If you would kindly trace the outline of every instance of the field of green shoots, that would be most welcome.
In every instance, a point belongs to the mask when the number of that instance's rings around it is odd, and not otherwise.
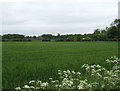
[[[38,80],[47,81],[49,77],[57,78],[58,74],[57,75],[57,70],[65,70],[69,69],[70,70],[79,71],[85,76],[87,76],[87,74],[84,74],[83,69],[81,69],[81,66],[84,64],[99,64],[107,68],[109,68],[109,67],[104,61],[112,56],[117,56],[118,54],[118,43],[116,42],[46,42],[34,41],[32,42],[3,42],[2,45],[2,74],[3,76],[2,81],[3,89],[10,89],[14,88],[18,86],[22,86],[26,84],[28,84],[29,81],[34,80]]]

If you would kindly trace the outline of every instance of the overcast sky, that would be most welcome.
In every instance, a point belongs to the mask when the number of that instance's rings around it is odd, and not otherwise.
[[[2,34],[12,33],[17,33],[27,35],[32,35],[51,34],[58,34],[56,33],[64,34],[69,34],[82,33],[80,34],[89,33],[93,33],[94,29],[99,28],[101,29],[106,27],[110,25],[110,23],[114,21],[114,19],[118,18],[118,1],[120,0],[69,0],[49,0],[49,2],[45,0],[45,1],[40,2],[36,1],[30,2],[8,2],[0,3],[0,7],[2,4],[2,12],[0,12],[0,13],[2,16],[2,23],[0,23],[0,27],[2,27]]]

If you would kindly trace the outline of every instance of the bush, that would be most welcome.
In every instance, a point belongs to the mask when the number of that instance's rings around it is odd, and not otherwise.
[[[10,40],[6,39],[2,39],[2,42],[8,42]]]
[[[52,40],[48,39],[43,39],[42,42],[50,42]]]
[[[27,39],[27,41],[33,41],[31,39]]]
[[[112,39],[109,39],[109,41],[118,41],[118,39],[114,39],[116,38]]]
[[[33,41],[30,39],[2,39],[3,42],[14,41],[12,42],[16,42],[29,41]]]
[[[75,41],[72,39],[68,39],[65,41],[70,42]]]
[[[54,41],[59,42],[63,42],[65,40],[63,39],[57,39]]]
[[[89,66],[88,64],[84,64],[82,67],[85,71],[86,74],[88,74],[89,78],[84,79],[81,77],[83,77],[81,73],[79,72],[72,71],[68,70],[66,71],[58,70],[58,72],[59,78],[55,80],[56,79],[50,78],[49,77],[49,82],[35,81],[34,80],[30,81],[28,85],[24,85],[22,89],[29,90],[33,90],[46,89],[50,89],[52,86],[52,89],[87,89],[91,90],[96,89],[120,89],[119,83],[120,83],[119,75],[120,71],[119,69],[120,67],[119,68],[120,63],[120,59],[119,59],[115,57],[111,57],[111,58],[106,60],[106,62],[110,64],[111,65],[112,65],[111,69],[109,69],[109,70],[99,65],[93,65]],[[14,89],[21,90],[21,89],[22,88],[18,87]]]
[[[82,41],[91,41],[93,40],[89,37],[84,38],[86,39],[82,39]]]

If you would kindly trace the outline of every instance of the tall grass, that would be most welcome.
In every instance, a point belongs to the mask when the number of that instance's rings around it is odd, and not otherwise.
[[[107,64],[103,61],[112,56],[117,56],[118,54],[118,43],[116,42],[41,42],[38,41],[34,42],[4,42],[3,45],[3,62],[2,60],[3,67],[2,69],[3,75],[2,81],[3,79],[3,88],[6,89],[6,88],[9,89],[15,88],[17,85],[22,86],[28,83],[28,81],[33,80],[40,80],[45,81],[49,79],[47,78],[53,77],[51,78],[56,78],[58,77],[57,70],[61,69],[62,70],[66,70],[68,69],[83,72],[81,68],[82,65],[87,63],[88,64],[99,64],[107,68],[109,68],[108,64]],[[87,74],[81,73],[85,76],[87,76]]]

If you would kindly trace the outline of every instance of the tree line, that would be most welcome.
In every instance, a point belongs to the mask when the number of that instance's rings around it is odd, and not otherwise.
[[[1,36],[0,34],[0,37],[2,37],[2,41],[30,41],[35,40],[50,41],[52,40],[57,41],[118,41],[120,38],[120,19],[115,19],[110,25],[110,27],[106,27],[105,29],[95,29],[93,33],[89,34],[82,34],[84,35],[80,34],[72,34],[60,35],[59,33],[56,35],[48,34],[44,34],[40,36],[28,36],[17,34],[6,34]]]

